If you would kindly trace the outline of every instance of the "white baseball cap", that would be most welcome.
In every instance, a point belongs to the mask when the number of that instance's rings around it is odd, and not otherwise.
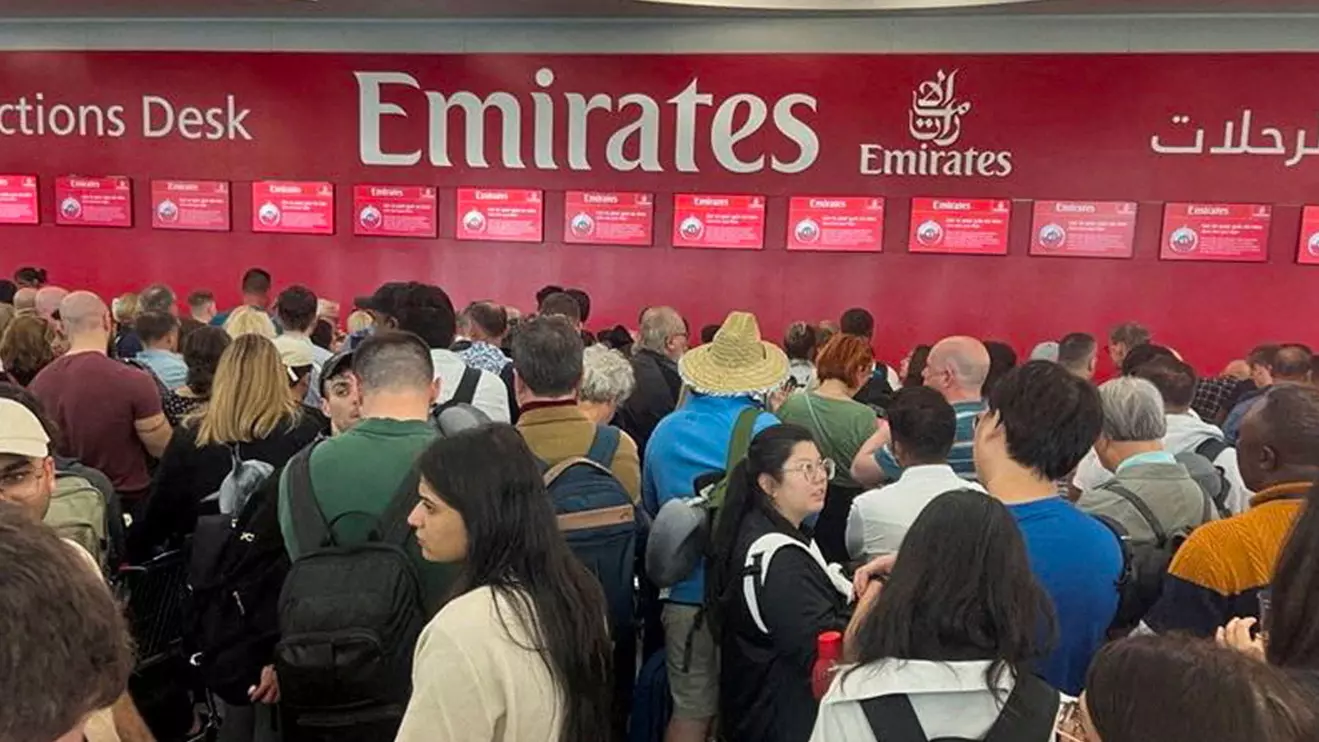
[[[50,455],[50,440],[39,420],[26,406],[12,399],[0,398],[0,454],[8,454],[34,458],[44,458]]]

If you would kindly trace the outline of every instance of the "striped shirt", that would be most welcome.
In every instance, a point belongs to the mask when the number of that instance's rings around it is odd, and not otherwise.
[[[1300,512],[1311,482],[1277,484],[1255,495],[1248,511],[1230,518],[1208,523],[1194,530],[1177,552],[1169,567],[1160,598],[1145,618],[1145,624],[1157,633],[1177,631],[1203,637],[1212,637],[1216,629],[1235,617],[1259,617],[1258,593],[1269,587],[1277,560],[1293,524]]]
[[[956,434],[954,444],[949,454],[947,462],[954,472],[964,479],[978,481],[973,456],[973,444],[975,432],[976,418],[987,409],[983,400],[952,403],[956,416]],[[887,444],[876,453],[876,458],[888,481],[896,481],[901,475],[903,469],[898,463],[891,450],[891,446]]]

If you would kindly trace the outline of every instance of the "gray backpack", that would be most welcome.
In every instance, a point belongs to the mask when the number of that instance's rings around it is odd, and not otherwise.
[[[1192,452],[1184,452],[1175,456],[1176,460],[1183,465],[1191,476],[1213,503],[1221,519],[1233,515],[1227,505],[1227,498],[1231,489],[1231,484],[1227,479],[1225,471],[1213,462],[1230,446],[1220,440],[1212,438],[1203,442]]]

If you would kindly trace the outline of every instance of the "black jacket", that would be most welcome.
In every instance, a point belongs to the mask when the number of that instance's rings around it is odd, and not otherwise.
[[[720,685],[721,734],[727,742],[808,742],[819,710],[811,691],[811,671],[816,658],[817,637],[821,632],[845,629],[850,615],[846,600],[811,556],[803,548],[783,547],[774,556],[758,600],[761,616],[771,632],[768,636],[759,630],[746,607],[740,571],[734,571],[731,581],[723,587],[717,626],[721,658]],[[735,568],[743,564],[751,544],[763,534],[784,530],[784,522],[775,523],[765,513],[754,511],[743,520],[733,558]],[[809,537],[798,532],[790,534],[807,543]]]
[[[199,515],[218,512],[216,503],[201,504],[203,499],[216,491],[233,468],[231,449],[226,445],[212,444],[199,448],[196,443],[197,426],[194,422],[176,429],[156,471],[141,518],[134,523],[128,534],[129,557],[136,563],[149,558],[157,548],[179,542],[181,538],[192,533]],[[303,414],[292,424],[283,424],[268,437],[238,445],[240,458],[265,461],[278,469],[300,450],[317,438],[321,431],[320,423],[314,416]]]
[[[632,359],[636,383],[633,393],[618,409],[615,424],[632,437],[643,456],[650,436],[661,420],[675,409],[682,386],[676,363],[667,357],[647,349],[638,349]]]

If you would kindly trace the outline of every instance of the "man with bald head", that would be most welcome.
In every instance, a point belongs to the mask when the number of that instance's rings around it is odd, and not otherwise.
[[[135,505],[145,495],[150,483],[146,456],[161,457],[173,431],[165,417],[156,383],[146,372],[111,359],[107,355],[112,323],[107,306],[97,295],[82,290],[67,295],[58,308],[70,350],[41,371],[29,387],[42,402],[48,414],[63,433],[63,453],[105,473],[128,505]]]
[[[37,290],[34,300],[34,306],[38,314],[45,319],[53,320],[55,312],[59,310],[62,302],[69,293],[66,289],[55,286],[48,286]]]
[[[982,388],[988,375],[991,362],[989,352],[979,340],[965,336],[953,336],[940,341],[932,348],[922,375],[925,386],[936,390],[953,406],[957,419],[956,438],[947,462],[960,477],[974,481],[976,477],[972,448],[976,416],[983,412]],[[852,476],[864,486],[873,487],[885,481],[894,481],[902,474],[902,468],[892,453],[888,425],[881,419],[877,432],[861,447],[851,465]]]
[[[1267,367],[1255,373],[1257,358],[1266,355],[1258,349],[1252,352],[1252,373],[1256,381],[1257,390],[1242,396],[1227,415],[1222,427],[1226,439],[1231,445],[1236,445],[1241,426],[1247,413],[1261,402],[1262,396],[1277,384],[1292,384],[1309,385],[1312,380],[1313,352],[1307,347],[1296,342],[1273,347],[1267,358]]]

